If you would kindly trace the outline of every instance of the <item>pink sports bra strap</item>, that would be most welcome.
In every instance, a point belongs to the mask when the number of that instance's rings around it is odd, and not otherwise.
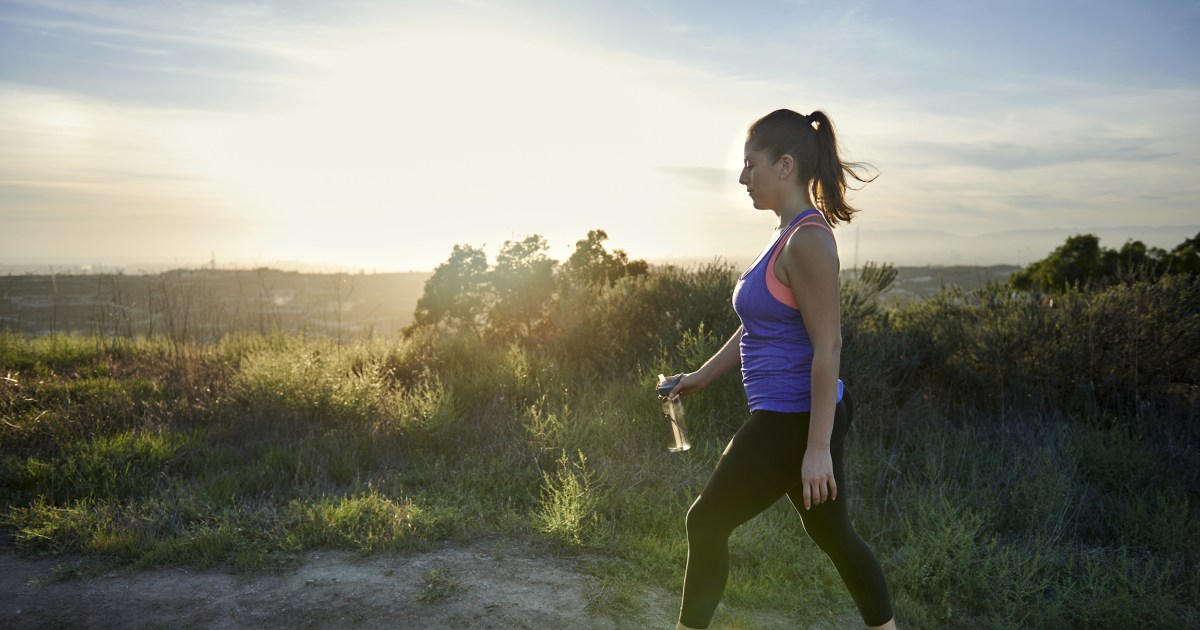
[[[824,221],[820,213],[814,212],[812,215],[805,217],[792,226],[779,240],[769,259],[764,273],[764,277],[768,290],[773,297],[782,303],[794,309],[798,309],[793,292],[778,279],[774,272],[775,264],[778,257],[788,240],[795,231],[806,226],[816,226],[826,230],[832,237],[833,231]]]
[[[803,219],[794,226],[794,229],[804,226],[813,225],[823,228],[832,235],[833,234],[832,230],[819,215],[814,214]]]

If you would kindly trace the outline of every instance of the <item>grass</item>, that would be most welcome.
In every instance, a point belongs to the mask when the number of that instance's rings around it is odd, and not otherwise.
[[[655,375],[697,365],[723,342],[722,335],[700,324],[619,369],[578,361],[534,344],[489,342],[450,332],[345,343],[286,335],[230,337],[215,343],[0,335],[0,522],[13,544],[29,553],[81,553],[104,565],[226,567],[247,573],[294,564],[305,549],[338,548],[366,553],[397,552],[488,538],[535,540],[558,553],[578,551],[599,584],[588,610],[619,618],[644,605],[647,586],[679,590],[687,551],[682,518],[745,412],[737,377],[729,377],[687,401],[693,449],[685,454],[666,453],[668,434],[651,390]],[[1148,387],[1155,382],[1091,371],[1099,393],[1084,405],[1080,386],[1058,376],[1053,391],[1070,405],[1033,397],[1013,366],[986,366],[995,350],[958,341],[984,325],[1032,370],[1062,370],[1063,348],[1035,357],[1019,335],[1039,313],[1025,305],[995,306],[986,291],[954,301],[949,297],[869,312],[847,322],[844,374],[859,407],[847,451],[851,515],[888,574],[898,616],[907,628],[1172,628],[1198,625],[1200,516],[1193,408],[1118,404],[1129,387]],[[794,511],[783,501],[733,534],[730,585],[715,623],[764,628],[764,610],[795,625],[836,626],[857,614],[832,565],[805,536]],[[456,578],[435,568],[427,578],[423,602],[453,596]],[[1116,313],[1111,295],[1092,303]],[[570,344],[603,343],[572,335]],[[1087,314],[1083,303],[1062,308]]]
[[[417,596],[417,600],[427,604],[440,602],[451,598],[464,589],[450,567],[438,566],[429,570],[422,582],[421,592]]]

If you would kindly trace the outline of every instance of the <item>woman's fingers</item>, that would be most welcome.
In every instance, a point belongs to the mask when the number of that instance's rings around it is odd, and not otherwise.
[[[670,378],[675,379],[675,385],[672,389],[669,398],[676,398],[684,393],[683,389],[684,381],[691,374],[687,373],[682,373]]]
[[[809,509],[814,505],[819,505],[827,501],[835,501],[837,496],[836,480],[831,479],[804,484],[804,490],[803,495],[805,508]]]
[[[802,476],[803,500],[805,509],[811,509],[812,506],[836,499],[836,482],[832,469],[832,462],[828,450],[810,449],[806,452],[802,466]]]
[[[668,377],[664,377],[665,380],[659,385],[657,389],[660,399],[673,399],[684,393],[681,389],[686,374],[678,374]],[[662,389],[663,384],[670,384],[670,390]]]

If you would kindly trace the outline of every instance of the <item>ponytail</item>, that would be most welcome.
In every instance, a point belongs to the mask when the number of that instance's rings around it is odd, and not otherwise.
[[[866,176],[868,165],[857,162],[844,162],[840,159],[837,141],[832,123],[823,111],[817,110],[806,116],[790,110],[782,109],[771,113],[755,122],[749,129],[747,139],[754,147],[767,153],[772,160],[777,160],[785,154],[792,155],[796,162],[801,181],[808,187],[814,205],[821,210],[830,225],[835,226],[842,222],[849,223],[858,209],[850,206],[846,199],[847,176],[864,184],[874,180],[875,176]]]

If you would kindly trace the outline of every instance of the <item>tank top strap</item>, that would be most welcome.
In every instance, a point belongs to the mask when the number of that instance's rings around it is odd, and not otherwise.
[[[783,232],[778,235],[770,245],[764,248],[750,265],[742,274],[740,279],[746,278],[759,269],[766,259],[770,258],[798,225],[802,221],[812,216],[816,211],[815,209],[810,209],[801,213],[790,222]]]
[[[793,230],[806,226],[816,226],[822,228],[832,235],[833,235],[832,229],[824,220],[820,215],[811,215],[798,222]]]
[[[764,279],[769,293],[777,300],[785,305],[798,310],[798,307],[793,292],[776,277],[774,269],[778,257],[787,241],[794,232],[806,226],[816,226],[826,230],[832,237],[833,231],[825,222],[822,215],[816,209],[809,209],[799,215],[774,245],[764,270]]]

